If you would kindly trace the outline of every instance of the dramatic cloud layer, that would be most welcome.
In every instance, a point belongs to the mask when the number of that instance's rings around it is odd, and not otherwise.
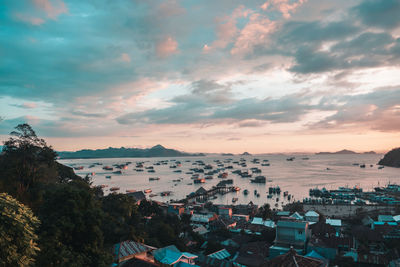
[[[357,150],[386,149],[397,145],[400,129],[400,2],[395,0],[255,0],[185,1],[173,0],[125,1],[91,0],[87,1],[67,0],[5,0],[0,10],[1,24],[0,41],[0,118],[0,133],[4,137],[17,124],[25,121],[31,123],[41,135],[48,137],[57,149],[72,149],[115,145],[146,146],[161,143],[191,151],[224,151],[238,152],[252,149],[256,152],[339,149],[347,146]],[[364,136],[353,140],[352,135]]]

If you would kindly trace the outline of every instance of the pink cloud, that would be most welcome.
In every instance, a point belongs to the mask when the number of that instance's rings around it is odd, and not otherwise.
[[[129,54],[125,53],[122,53],[118,59],[118,61],[122,62],[129,63],[131,62],[131,58],[130,58]]]
[[[178,42],[174,39],[171,37],[167,37],[156,45],[156,51],[157,55],[161,58],[165,58],[174,54],[178,53]]]
[[[54,19],[55,19],[60,15],[68,12],[68,10],[65,4],[62,0],[52,0],[54,1],[48,0],[32,0],[35,6],[38,8],[43,10],[49,18]]]
[[[292,2],[294,1],[286,0],[267,0],[261,7],[261,9],[266,10],[270,9],[278,11],[283,14],[282,15],[283,17],[287,19],[291,17],[291,14],[295,12],[297,8],[298,8],[308,0],[299,0]]]
[[[268,18],[257,13],[250,15],[250,20],[246,25],[241,31],[235,43],[233,48],[231,50],[231,54],[245,54],[251,52],[254,46],[260,44],[265,44],[267,41],[270,34],[275,31],[276,27],[276,23],[268,19]]]
[[[213,49],[222,49],[226,47],[230,43],[234,40],[238,33],[238,28],[236,27],[236,23],[237,19],[247,17],[253,12],[241,5],[234,10],[231,15],[222,17],[217,19],[217,30],[216,28],[217,39],[210,45],[205,45],[202,51],[206,53]]]
[[[35,17],[25,14],[19,13],[15,13],[14,16],[17,20],[27,23],[37,26],[38,26],[44,23],[46,21],[41,18]]]

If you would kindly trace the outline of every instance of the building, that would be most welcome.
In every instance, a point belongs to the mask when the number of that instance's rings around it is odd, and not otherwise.
[[[287,253],[292,247],[298,254],[304,255],[306,251],[306,247],[310,234],[309,226],[308,222],[302,221],[281,221],[283,220],[277,222],[276,229],[276,237],[274,243],[274,245],[270,247],[270,258],[273,258],[279,255]]]
[[[185,208],[183,203],[171,203],[168,205],[168,209],[167,212],[170,213],[177,215],[180,215],[184,213],[185,212]]]
[[[158,249],[153,251],[153,254],[155,261],[163,266],[180,266],[182,262],[182,266],[189,265],[194,265],[195,259],[199,256],[186,252],[182,252],[177,249],[175,245],[171,245],[166,247]]]
[[[307,212],[306,211],[304,218],[305,216],[305,220],[309,222],[317,222],[319,221],[319,217],[320,215],[316,212],[312,210],[311,210]]]
[[[133,259],[137,259],[148,262],[153,263],[154,263],[154,260],[150,253],[151,251],[156,250],[156,248],[137,242],[136,242],[128,240],[114,245],[113,249],[114,253],[114,262],[119,263],[117,264]]]
[[[339,219],[331,219],[327,218],[325,222],[330,225],[334,227],[336,231],[336,235],[339,236],[341,232],[342,228],[342,221]]]
[[[309,257],[302,256],[297,254],[295,249],[290,249],[287,253],[278,256],[273,259],[269,262],[267,266],[276,267],[283,267],[281,266],[290,267],[323,267],[328,266],[327,263],[320,259]]]
[[[208,230],[210,222],[217,220],[218,216],[217,214],[213,213],[199,214],[201,213],[193,213],[193,214],[191,217],[191,223],[194,225],[202,225],[206,227]]]
[[[232,208],[226,207],[218,207],[218,212],[219,216],[226,218],[231,218],[232,216]]]

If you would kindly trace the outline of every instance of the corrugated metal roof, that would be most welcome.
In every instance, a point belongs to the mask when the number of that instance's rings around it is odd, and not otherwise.
[[[221,250],[208,255],[206,256],[213,258],[220,259],[220,260],[228,258],[231,256],[229,252],[225,249],[223,249]]]
[[[115,251],[118,259],[123,258],[127,256],[134,255],[149,251],[153,249],[153,248],[138,242],[130,241],[125,241],[115,245]]]

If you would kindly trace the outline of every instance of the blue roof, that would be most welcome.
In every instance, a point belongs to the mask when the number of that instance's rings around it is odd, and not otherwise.
[[[312,251],[305,255],[305,257],[315,258],[324,260],[326,259],[315,251],[313,249]]]
[[[207,255],[207,256],[212,258],[221,259],[219,260],[225,259],[231,256],[229,252],[225,249],[221,249],[223,250],[220,250],[211,254]]]
[[[191,258],[195,258],[198,256],[187,252],[181,252],[173,245],[172,245],[153,251],[153,255],[156,260],[161,263],[170,265],[174,264],[181,259],[181,257]]]

